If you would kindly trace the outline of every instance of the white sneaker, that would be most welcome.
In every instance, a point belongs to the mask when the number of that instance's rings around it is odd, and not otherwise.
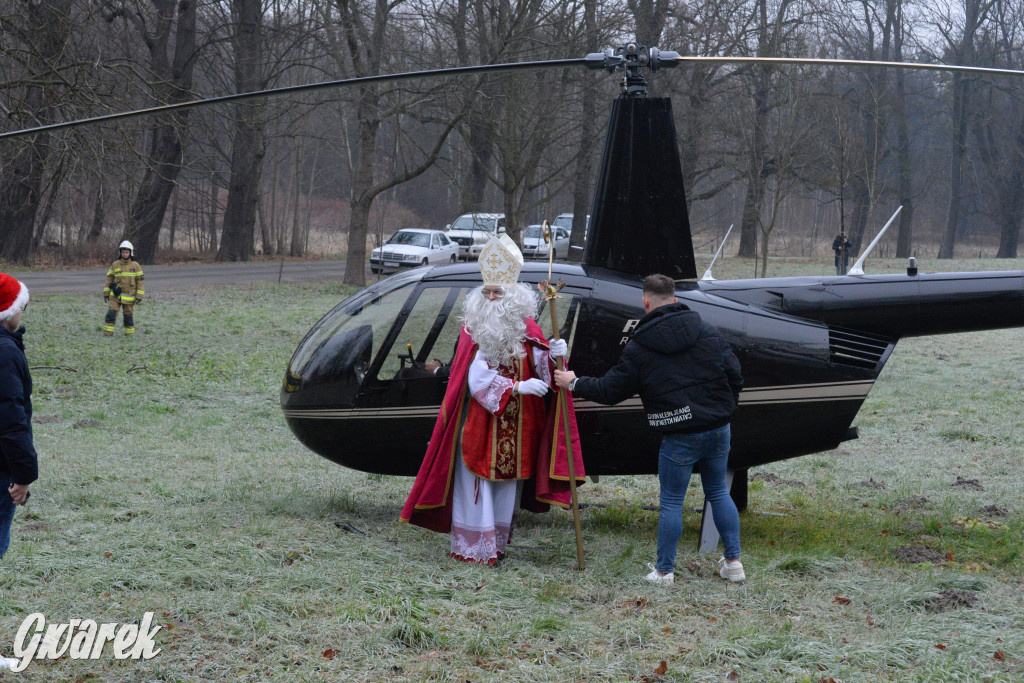
[[[659,573],[653,564],[648,563],[648,567],[652,572],[645,576],[646,580],[656,584],[665,585],[672,585],[674,582],[674,573],[663,574]]]
[[[719,561],[720,568],[718,573],[722,578],[732,582],[738,582],[745,581],[746,578],[741,561],[727,562],[723,556]]]

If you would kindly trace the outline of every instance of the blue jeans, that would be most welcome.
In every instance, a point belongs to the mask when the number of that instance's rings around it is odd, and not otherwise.
[[[699,462],[702,485],[706,499],[711,504],[714,522],[724,544],[726,559],[738,559],[740,554],[739,519],[738,511],[726,485],[726,474],[731,432],[728,424],[719,428],[696,434],[664,434],[659,455],[660,509],[658,532],[657,570],[664,574],[673,572],[678,543],[682,534],[682,509],[693,467]]]
[[[10,540],[10,530],[16,507],[8,491],[8,487],[13,483],[7,476],[0,476],[0,510],[0,559],[5,554],[9,546]]]

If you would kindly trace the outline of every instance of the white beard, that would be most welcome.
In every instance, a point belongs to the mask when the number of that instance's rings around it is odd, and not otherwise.
[[[481,288],[474,289],[467,295],[462,321],[468,332],[491,367],[510,365],[513,358],[522,358],[526,355],[522,343],[525,339],[526,331],[525,318],[536,316],[538,300],[532,289],[527,285],[518,283],[503,287],[505,292],[503,298],[492,301],[483,296]]]

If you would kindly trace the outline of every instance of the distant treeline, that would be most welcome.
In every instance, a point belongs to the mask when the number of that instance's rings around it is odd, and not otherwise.
[[[617,78],[576,67],[448,79],[432,78],[277,96],[0,140],[0,259],[29,264],[46,248],[69,260],[105,252],[122,237],[132,240],[143,263],[183,250],[243,261],[257,254],[303,256],[316,226],[344,237],[351,265],[365,261],[367,246],[406,224],[439,228],[467,210],[503,211],[514,238],[526,224],[564,212],[589,213],[610,101],[618,91]],[[893,0],[710,0],[698,3],[658,0],[599,3],[594,0],[427,0],[237,0],[209,3],[180,0],[34,0],[0,5],[0,132],[219,95],[343,78],[480,64],[577,57],[631,40],[688,55],[814,57],[1024,68],[1024,4],[1016,0],[951,0],[932,4]],[[830,240],[835,229],[844,228],[857,251],[898,204],[904,207],[889,248],[898,256],[911,255],[919,244],[933,244],[940,258],[953,258],[957,245],[985,243],[1000,257],[1016,257],[1024,203],[1024,76],[985,76],[933,71],[836,66],[688,63],[651,76],[651,95],[672,97],[686,186],[699,241],[712,241],[735,222],[742,256],[766,255],[772,240]],[[349,284],[363,284],[363,267],[347,268]]]

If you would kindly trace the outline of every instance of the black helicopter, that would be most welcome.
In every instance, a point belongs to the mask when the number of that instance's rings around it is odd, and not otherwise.
[[[560,334],[569,341],[569,365],[580,375],[601,375],[615,363],[632,328],[641,317],[641,277],[657,271],[677,279],[677,297],[721,330],[742,363],[745,385],[733,423],[730,468],[738,473],[732,494],[742,506],[746,499],[746,470],[757,465],[832,449],[858,435],[851,423],[900,338],[1024,326],[1024,271],[920,274],[913,267],[904,275],[778,278],[720,281],[697,276],[670,99],[648,98],[644,73],[689,62],[809,64],[908,68],[1022,76],[1024,72],[997,68],[827,59],[685,56],[632,43],[580,58],[465,67],[354,78],[213,97],[0,133],[2,139],[121,119],[310,90],[330,89],[376,82],[459,76],[476,73],[581,66],[621,74],[622,94],[614,101],[582,263],[554,263],[552,277],[566,282],[558,309]],[[429,358],[450,358],[459,332],[458,314],[464,293],[481,283],[476,265],[420,267],[380,281],[340,303],[308,332],[289,362],[281,392],[282,410],[291,429],[308,448],[341,465],[367,472],[410,476],[416,474],[444,393],[445,380],[424,368]],[[614,406],[575,402],[588,476],[657,473],[658,436],[648,429],[638,397]],[[549,277],[546,267],[528,263],[520,279],[534,284]],[[551,337],[550,318],[543,310],[537,320]]]
[[[648,98],[643,71],[673,66],[689,58],[631,43],[614,52],[610,49],[578,61],[591,68],[622,73],[622,92],[613,105],[582,263],[555,263],[551,277],[565,282],[559,307],[560,335],[569,341],[569,364],[579,375],[601,375],[615,363],[632,328],[642,316],[641,279],[657,271],[677,280],[677,298],[720,329],[742,363],[745,385],[733,423],[729,467],[738,473],[732,492],[742,506],[746,500],[746,469],[762,464],[832,449],[858,435],[852,422],[899,339],[904,337],[1024,326],[1024,271],[922,274],[909,267],[906,275],[811,277],[698,281],[670,99]],[[295,435],[313,451],[343,466],[376,474],[416,475],[447,383],[424,368],[430,358],[450,358],[459,329],[458,316],[463,295],[481,282],[476,265],[422,267],[389,277],[346,299],[319,321],[301,342],[288,365],[280,397],[284,416]],[[587,475],[656,474],[659,436],[648,428],[638,396],[612,407],[580,400],[575,403]],[[535,284],[548,278],[547,265],[526,264],[520,280]],[[550,337],[550,316],[542,311],[538,319]]]

